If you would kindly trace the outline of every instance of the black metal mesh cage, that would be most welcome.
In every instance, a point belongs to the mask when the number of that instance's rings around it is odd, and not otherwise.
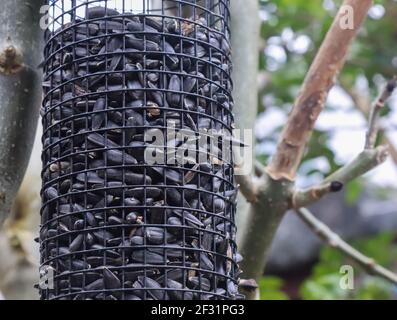
[[[42,299],[102,299],[117,300],[184,299],[233,299],[239,297],[237,289],[239,255],[236,251],[234,215],[237,190],[234,184],[231,129],[233,121],[230,74],[231,70],[229,36],[229,0],[194,0],[176,1],[140,0],[100,1],[56,0],[49,2],[49,26],[46,33],[44,95],[42,112],[43,128],[43,178],[40,244],[42,267],[51,268],[54,274],[52,286],[40,290]]]

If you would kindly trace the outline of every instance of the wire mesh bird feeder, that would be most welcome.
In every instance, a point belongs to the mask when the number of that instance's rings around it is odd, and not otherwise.
[[[233,179],[232,128],[231,68],[229,38],[229,0],[179,1],[136,0],[104,1],[54,0],[49,3],[49,26],[46,32],[44,74],[44,98],[42,112],[43,132],[43,179],[40,241],[41,265],[53,269],[53,285],[39,291],[42,299],[175,300],[219,300],[240,298],[237,289],[239,256],[236,251],[234,215],[237,190]]]

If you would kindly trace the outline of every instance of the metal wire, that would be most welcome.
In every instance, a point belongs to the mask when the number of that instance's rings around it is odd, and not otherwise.
[[[40,233],[41,265],[54,269],[54,287],[40,290],[42,299],[107,299],[112,300],[191,299],[239,299],[237,289],[239,255],[236,251],[235,208],[236,189],[233,177],[233,160],[231,148],[221,136],[231,141],[233,120],[231,91],[232,87],[229,36],[229,0],[174,1],[138,0],[102,1],[50,0],[50,24],[46,33],[44,97],[42,112],[43,132],[43,153],[42,224]],[[149,163],[147,155],[163,156],[163,162]],[[161,134],[162,139],[154,144],[146,138],[153,134]],[[202,138],[215,142],[210,150],[200,144]]]

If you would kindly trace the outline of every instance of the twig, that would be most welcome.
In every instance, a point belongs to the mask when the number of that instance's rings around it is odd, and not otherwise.
[[[240,191],[249,203],[253,203],[257,201],[257,187],[255,181],[256,177],[249,172],[244,172],[243,168],[245,163],[244,159],[238,151],[239,146],[233,145],[232,147],[233,155],[236,164],[235,167],[235,178],[238,185]],[[258,166],[255,164],[255,171],[257,171]]]
[[[236,174],[235,176],[237,184],[238,182],[240,192],[241,192],[248,202],[253,203],[257,201],[257,187],[255,182],[255,178],[256,177],[260,178],[266,176],[266,171],[264,166],[258,161],[257,162],[256,160],[254,169],[255,173],[255,176],[254,178],[251,174],[242,175]],[[237,170],[235,171],[238,171],[238,167],[236,168]]]
[[[275,180],[285,179],[294,181],[297,169],[301,162],[306,144],[310,137],[315,123],[324,106],[329,91],[334,84],[337,76],[344,64],[347,56],[348,50],[352,42],[366,17],[373,1],[369,0],[345,0],[341,10],[336,17],[309,71],[306,76],[301,92],[296,101],[283,132],[275,154],[267,169],[268,174]],[[353,9],[354,29],[346,29],[341,27],[341,19],[346,19],[344,10],[348,5]]]
[[[297,208],[309,205],[317,201],[330,192],[335,192],[339,191],[336,184],[343,185],[365,174],[381,164],[387,159],[388,153],[388,148],[385,146],[380,146],[374,149],[368,149],[363,151],[350,163],[339,169],[324,180],[320,185],[304,190],[298,190],[294,192],[291,203],[291,208]],[[332,188],[332,184],[334,184],[334,188]]]
[[[320,185],[309,188],[308,189],[295,191],[292,197],[292,201],[291,206],[293,208],[299,208],[313,203],[317,201],[326,195],[333,192],[339,192],[343,187],[343,183],[337,181],[329,183],[324,183]]]
[[[306,224],[313,231],[329,245],[334,248],[339,250],[351,258],[357,263],[365,269],[368,273],[372,275],[376,275],[394,284],[397,284],[397,274],[385,268],[378,264],[371,258],[366,256],[351,246],[342,239],[326,225],[315,217],[307,208],[301,208],[296,210],[297,214]]]
[[[380,146],[374,149],[362,151],[352,162],[338,170],[325,179],[325,183],[332,181],[339,181],[345,184],[365,174],[376,167],[383,163],[387,159],[388,153],[388,146]]]
[[[235,174],[236,181],[239,186],[239,190],[249,203],[254,203],[258,201],[258,188],[256,180],[259,178],[265,179],[268,177],[264,166],[258,161],[255,162],[254,170],[255,176],[250,175],[252,174],[243,175]],[[236,169],[238,172],[238,166]]]
[[[387,85],[373,105],[370,112],[369,119],[369,126],[368,131],[366,137],[365,149],[373,149],[375,146],[379,130],[378,125],[378,121],[380,112],[384,106],[387,99],[391,96],[397,85],[397,79],[395,76]]]
[[[340,84],[343,89],[351,98],[358,109],[366,116],[368,116],[370,111],[371,105],[370,100],[367,94],[358,93],[354,89],[350,89],[348,85],[346,83],[342,82]],[[392,141],[385,135],[383,137],[383,144],[387,145],[389,150],[390,155],[396,166],[397,164],[397,150],[394,145]],[[383,131],[383,128],[381,128],[380,131]]]

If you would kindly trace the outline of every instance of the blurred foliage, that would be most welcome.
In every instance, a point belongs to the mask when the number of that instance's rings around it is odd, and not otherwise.
[[[322,251],[318,262],[313,268],[312,273],[302,284],[299,290],[300,298],[307,300],[343,300],[347,299],[356,300],[384,300],[397,299],[397,287],[378,277],[373,277],[339,251],[330,247],[324,247]],[[397,254],[397,248],[394,242],[396,238],[395,234],[389,233],[384,233],[380,235],[366,239],[359,240],[354,242],[353,246],[367,255],[373,258],[382,265],[389,268],[396,268],[395,261],[393,262]],[[261,293],[260,300],[285,300],[290,299],[283,289],[286,285],[283,279],[273,276],[263,276],[259,283],[259,287]],[[341,278],[344,274],[340,273],[340,268],[345,265],[352,265],[354,272],[354,289],[350,290],[343,290],[340,285]]]
[[[313,269],[312,274],[302,285],[300,292],[303,299],[320,299],[324,300],[337,299],[396,299],[395,293],[396,287],[382,279],[370,276],[358,266],[348,258],[337,250],[327,247],[322,250],[319,261]],[[385,267],[392,268],[396,266],[392,264],[397,254],[397,248],[393,242],[396,236],[391,233],[385,233],[369,239],[354,241],[353,246],[373,259]],[[340,280],[342,275],[339,268],[344,265],[352,265],[354,269],[354,290],[343,290],[340,286]]]
[[[260,0],[262,25],[260,30],[264,45],[261,49],[260,64],[261,72],[269,75],[270,80],[260,93],[259,112],[265,114],[273,109],[282,110],[285,114],[290,110],[310,65],[342,1],[338,0],[320,0],[316,1],[298,0],[282,0],[276,1]],[[397,26],[395,22],[397,17],[397,0],[376,1],[364,26],[350,52],[348,61],[339,78],[344,87],[351,89],[359,82],[364,83],[369,94],[374,98],[377,93],[378,87],[384,81],[384,77],[388,78],[397,72],[397,57],[394,44],[397,40]],[[304,174],[320,173],[319,177],[327,175],[340,167],[344,163],[339,163],[329,142],[333,132],[322,131],[316,130],[305,157],[304,162],[324,156],[328,162],[327,170],[320,171],[314,167],[312,172],[306,170]],[[259,145],[275,145],[283,122],[270,133],[260,139]],[[274,150],[268,147],[259,149],[258,156],[260,161],[266,162]],[[349,197],[350,202],[358,198],[359,184],[350,186]],[[335,101],[329,101],[326,107],[328,111],[336,110]],[[352,105],[352,113],[356,111]]]
[[[260,295],[260,299],[263,300],[288,300],[288,296],[282,290],[284,283],[282,279],[274,276],[265,276],[260,279],[259,283]]]
[[[348,183],[345,187],[345,200],[347,204],[352,205],[357,202],[361,195],[364,189],[362,179],[357,179]]]

